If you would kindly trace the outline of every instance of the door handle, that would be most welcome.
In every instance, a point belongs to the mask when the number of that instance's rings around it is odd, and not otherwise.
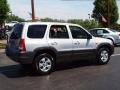
[[[53,43],[50,44],[52,45],[57,45],[57,42],[53,42]]]
[[[78,45],[81,43],[78,41],[73,44]]]
[[[73,43],[76,45],[78,45],[78,43]]]

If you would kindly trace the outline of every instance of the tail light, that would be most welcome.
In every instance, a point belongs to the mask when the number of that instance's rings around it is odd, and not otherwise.
[[[21,52],[25,52],[26,50],[25,44],[25,40],[23,39],[21,39],[19,44],[19,48]]]

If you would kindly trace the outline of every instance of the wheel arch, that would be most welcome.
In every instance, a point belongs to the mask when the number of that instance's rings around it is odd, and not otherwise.
[[[114,46],[111,45],[107,43],[103,43],[105,44],[101,44],[97,47],[97,51],[101,49],[101,48],[105,48],[109,49],[110,53],[110,55],[113,54],[114,50]]]
[[[115,39],[112,37],[107,37],[107,39],[111,40],[113,43],[114,45],[115,43]]]
[[[34,53],[33,63],[35,59],[38,55],[45,53],[49,54],[54,57],[55,62],[56,60],[57,54],[57,50],[55,48],[47,47],[41,47],[43,48],[38,48],[34,50],[35,55]]]

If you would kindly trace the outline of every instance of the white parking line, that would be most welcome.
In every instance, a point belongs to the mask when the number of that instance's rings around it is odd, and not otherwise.
[[[111,56],[120,56],[120,54],[114,54]]]

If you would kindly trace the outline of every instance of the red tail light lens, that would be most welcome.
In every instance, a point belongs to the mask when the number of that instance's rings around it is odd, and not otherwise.
[[[19,44],[19,48],[22,53],[22,51],[25,52],[26,51],[25,42],[25,40],[23,39],[21,39]]]

